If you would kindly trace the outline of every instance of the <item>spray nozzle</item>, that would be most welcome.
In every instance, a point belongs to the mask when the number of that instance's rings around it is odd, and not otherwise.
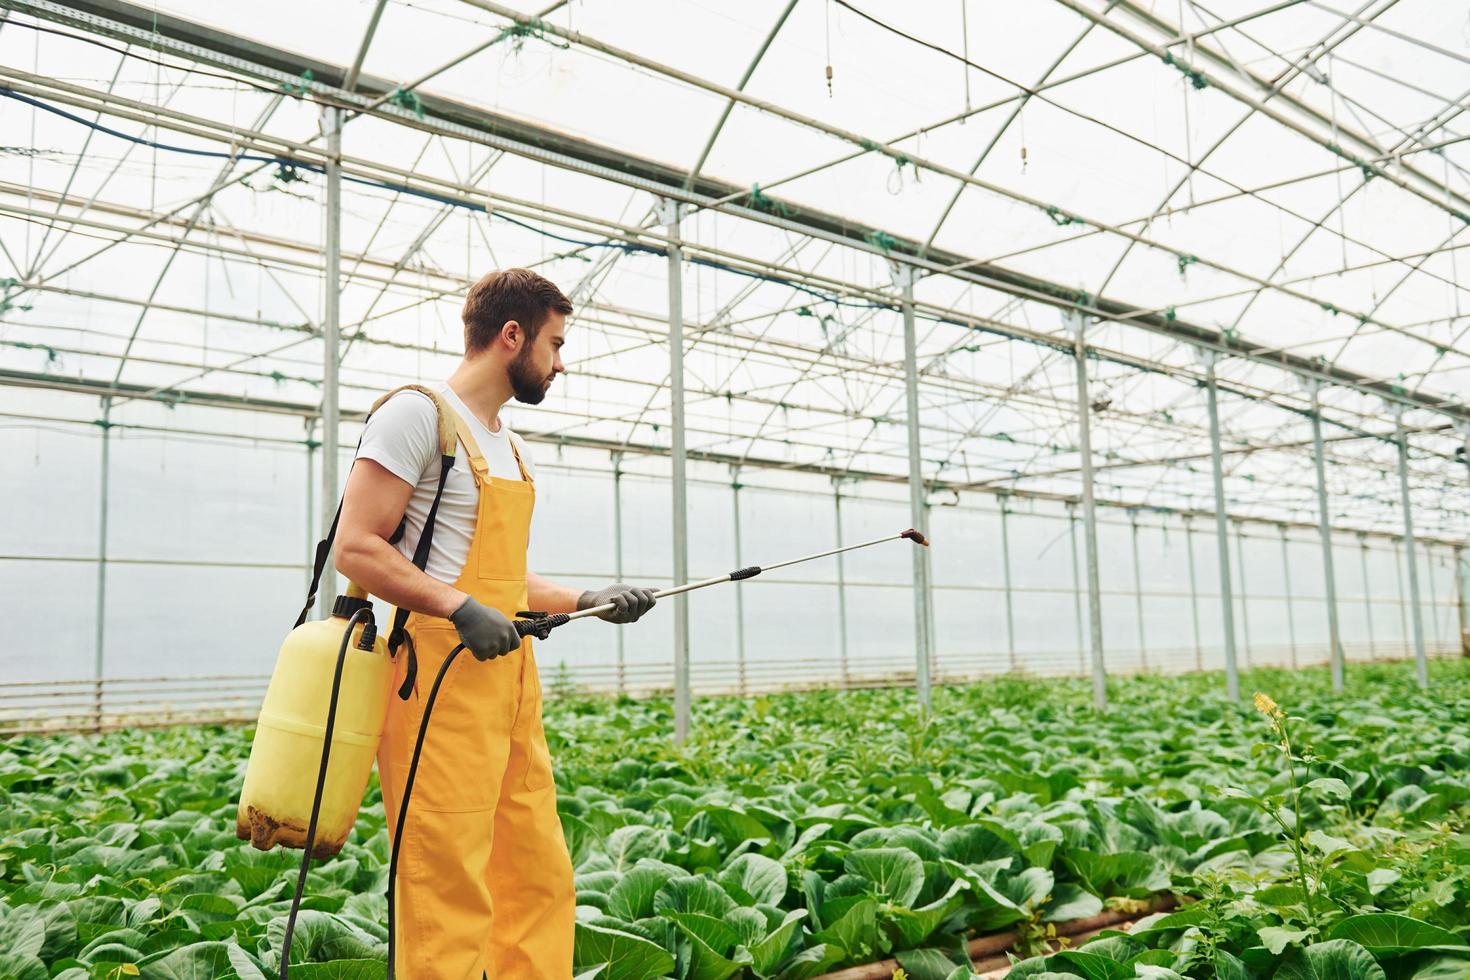
[[[915,529],[911,528],[902,532],[898,537],[911,540],[917,544],[925,547],[929,547],[929,542],[922,533]]]

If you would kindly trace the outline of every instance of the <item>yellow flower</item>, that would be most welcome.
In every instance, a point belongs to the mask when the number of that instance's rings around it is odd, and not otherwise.
[[[1255,708],[1261,713],[1269,718],[1274,718],[1279,717],[1281,711],[1277,703],[1268,695],[1262,692],[1256,692],[1253,699]]]

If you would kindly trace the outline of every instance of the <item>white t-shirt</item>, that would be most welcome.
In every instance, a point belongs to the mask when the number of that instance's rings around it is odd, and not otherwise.
[[[432,401],[420,392],[409,390],[394,395],[368,419],[356,457],[372,459],[414,488],[406,509],[406,529],[396,546],[404,556],[412,559],[437,488],[441,469],[437,414]],[[437,513],[425,572],[437,580],[453,585],[467,561],[477,518],[479,494],[463,443],[457,444],[455,462],[447,479]],[[525,443],[502,421],[498,433],[487,429],[445,382],[433,387],[464,421],[486,459],[491,476],[518,480],[522,478],[510,445],[512,438],[533,480],[535,474]]]

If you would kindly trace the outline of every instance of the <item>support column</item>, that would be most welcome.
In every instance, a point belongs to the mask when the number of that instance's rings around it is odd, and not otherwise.
[[[1404,581],[1404,565],[1401,560],[1402,554],[1401,542],[1395,541],[1392,545],[1393,554],[1395,562],[1395,570],[1398,598],[1398,608],[1400,621],[1400,634],[1402,638],[1402,649],[1405,657],[1411,650],[1410,632],[1408,622],[1408,603]]]
[[[1076,505],[1070,501],[1067,505],[1069,528],[1069,547],[1072,577],[1072,589],[1074,604],[1074,619],[1076,626],[1076,637],[1079,662],[1079,675],[1086,672],[1087,645],[1084,636],[1084,625],[1082,605],[1082,595],[1077,548],[1077,526]]]
[[[1434,561],[1434,552],[1432,546],[1425,546],[1426,567],[1428,574],[1428,589],[1430,600],[1430,624],[1427,630],[1426,646],[1438,648],[1439,638],[1438,628],[1437,589],[1435,584]]]
[[[1404,526],[1405,561],[1407,569],[1411,616],[1418,683],[1421,690],[1428,690],[1428,674],[1415,547],[1412,510],[1408,478],[1408,439],[1400,410],[1395,412],[1399,452],[1398,465]]]
[[[93,729],[100,732],[103,719],[103,687],[108,543],[108,526],[110,487],[110,464],[111,396],[103,396],[102,401],[102,416],[98,423],[102,431],[102,440],[99,485],[99,536],[95,604]]]
[[[324,108],[323,128],[327,141],[325,225],[323,289],[324,305],[323,325],[322,444],[322,463],[321,526],[324,532],[331,527],[339,497],[339,409],[341,218],[341,135],[342,113],[337,107]],[[329,615],[338,592],[334,553],[328,553],[318,592],[318,606],[324,619]]]
[[[1286,604],[1290,650],[1290,664],[1293,669],[1298,669],[1298,650],[1294,619],[1293,598],[1287,529],[1283,524],[1279,527],[1281,542],[1284,584],[1284,596]]]
[[[1237,571],[1240,589],[1240,603],[1243,649],[1246,669],[1253,667],[1252,646],[1249,629],[1248,606],[1248,584],[1243,549],[1243,522],[1237,522],[1235,539],[1237,556]]]
[[[744,582],[735,582],[737,683],[739,692],[743,697],[747,692],[745,625],[743,594]],[[734,568],[745,568],[743,558],[740,501],[739,492],[743,486],[739,481],[739,467],[732,467],[731,481],[733,513],[734,555]]]
[[[621,481],[623,473],[621,468],[622,452],[613,452],[611,456],[613,469],[613,534],[614,556],[614,581],[620,582],[624,581],[624,556]],[[616,667],[616,687],[619,695],[626,694],[626,656],[624,630],[616,628],[615,633]]]
[[[309,593],[310,583],[315,557],[315,542],[320,539],[316,532],[315,523],[317,517],[315,460],[316,452],[320,445],[313,437],[316,420],[309,418],[305,420],[305,437],[304,442],[306,449],[305,478],[305,546],[306,550],[304,570],[305,574],[304,589]]]
[[[1464,549],[1458,549],[1457,554],[1457,571],[1460,587],[1457,593],[1461,626],[1460,647],[1463,655],[1470,656],[1470,568],[1466,564],[1470,559],[1465,554]],[[1467,477],[1470,477],[1470,423],[1461,427],[1465,437],[1463,459],[1467,472]]]
[[[933,590],[934,575],[932,561],[932,552],[928,549],[920,549],[923,553],[921,557],[924,563],[926,584],[925,597],[925,611],[927,619],[926,634],[929,639],[929,671],[932,685],[936,676],[940,677],[940,683],[944,683],[944,664],[941,657],[934,611]],[[925,521],[924,534],[929,535],[929,520],[930,506],[926,496],[924,507]]]
[[[1319,396],[1320,386],[1314,382],[1311,386],[1311,416],[1313,435],[1319,517],[1319,532],[1321,537],[1329,633],[1331,678],[1334,692],[1343,692],[1345,684],[1345,654],[1342,644],[1338,616],[1330,516],[1325,471],[1325,457]]]
[[[922,474],[914,297],[915,272],[912,267],[894,264],[893,268],[895,284],[900,286],[904,341],[910,505],[913,526],[927,536],[927,496]],[[927,549],[915,548],[913,554],[916,649],[916,688],[920,706],[926,712],[931,706],[930,674],[932,647]]]
[[[1196,671],[1203,671],[1201,632],[1195,559],[1193,545],[1192,518],[1185,517],[1184,522],[1189,578]]]
[[[1470,581],[1467,581],[1466,554],[1464,548],[1456,548],[1454,556],[1455,565],[1456,599],[1460,632],[1458,646],[1461,656],[1470,655],[1470,607]]]
[[[1372,592],[1369,579],[1369,567],[1367,558],[1369,548],[1365,534],[1359,533],[1361,568],[1364,592],[1364,602],[1369,642],[1369,661],[1377,661],[1376,639],[1373,618]]]
[[[668,243],[668,338],[670,353],[670,375],[672,463],[672,506],[673,586],[681,586],[688,582],[687,553],[688,546],[682,301],[682,251],[679,244],[681,215],[679,202],[663,201],[662,212]],[[675,742],[682,745],[689,733],[691,708],[689,655],[689,626],[687,593],[674,596],[674,626]]]
[[[850,682],[850,677],[845,570],[844,554],[840,553],[836,555],[839,621],[839,668],[842,687],[846,689]],[[840,481],[837,477],[833,481],[836,548],[842,548],[844,543],[841,502]]]
[[[1136,512],[1130,511],[1129,515],[1131,530],[1131,542],[1134,571],[1135,606],[1141,670],[1148,671],[1147,637],[1144,616],[1143,593],[1141,579],[1141,566],[1138,543],[1138,525]]]
[[[1206,381],[1216,518],[1216,532],[1222,608],[1227,695],[1233,702],[1240,697],[1236,655],[1229,541],[1223,480],[1223,470],[1220,429],[1218,415],[1218,397],[1215,367],[1216,355],[1211,350],[1203,353],[1206,366]]]
[[[1086,318],[1080,311],[1068,310],[1063,315],[1075,338],[1074,356],[1078,407],[1079,442],[1088,597],[1090,640],[1094,704],[1100,710],[1107,706],[1101,611],[1099,565],[1094,492],[1094,464],[1091,446],[1090,419],[1091,409],[1087,375]]]
[[[1015,628],[1013,608],[1013,589],[1010,558],[1008,525],[1009,505],[1008,494],[1002,494],[997,497],[1000,505],[1001,540],[1008,662],[1008,672],[1015,673],[1018,668],[1015,638]]]

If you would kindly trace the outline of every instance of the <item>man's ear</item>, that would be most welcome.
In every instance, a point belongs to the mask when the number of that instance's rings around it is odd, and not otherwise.
[[[513,351],[518,351],[524,339],[524,332],[517,320],[512,319],[505,322],[502,326],[500,336]]]

